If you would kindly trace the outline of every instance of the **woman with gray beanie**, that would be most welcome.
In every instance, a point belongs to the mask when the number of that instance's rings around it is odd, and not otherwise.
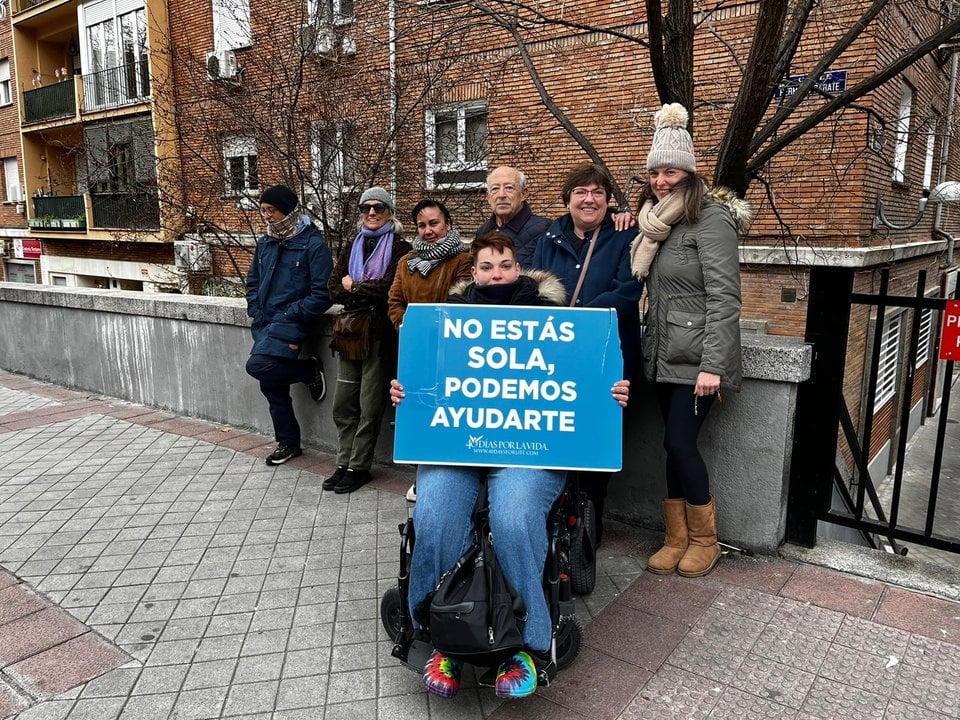
[[[387,296],[396,272],[398,261],[411,247],[402,237],[402,226],[395,216],[394,200],[383,187],[371,187],[362,194],[358,205],[359,215],[357,236],[342,246],[328,283],[331,300],[344,306],[335,322],[331,347],[339,356],[337,381],[334,395],[333,418],[338,430],[338,448],[335,472],[323,482],[323,489],[347,494],[368,482],[383,415],[386,406],[388,381],[396,374],[397,336],[387,314]]]
[[[681,104],[666,104],[655,114],[655,134],[647,162],[649,182],[641,194],[637,222],[640,231],[631,246],[631,268],[636,278],[644,280],[649,303],[641,346],[644,374],[653,383],[665,426],[667,497],[662,501],[666,534],[664,546],[649,559],[647,569],[656,574],[678,573],[688,577],[704,576],[719,560],[714,496],[710,493],[707,469],[696,444],[699,432],[721,390],[739,391],[741,380],[740,310],[741,306],[738,243],[738,232],[747,229],[751,215],[749,206],[726,187],[707,188],[697,172],[692,140],[687,128],[688,112]]]

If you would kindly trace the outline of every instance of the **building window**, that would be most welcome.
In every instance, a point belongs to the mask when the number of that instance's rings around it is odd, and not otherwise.
[[[901,87],[901,98],[895,136],[895,143],[893,163],[893,173],[892,178],[893,182],[902,184],[906,182],[906,166],[913,95],[913,90],[909,84],[904,81]]]
[[[223,140],[224,159],[225,194],[229,196],[245,195],[259,189],[256,142],[252,136],[228,136]]]
[[[472,103],[427,111],[425,120],[426,134],[426,183],[428,188],[445,187],[483,187],[486,175],[487,139],[487,109],[485,103]]]
[[[894,396],[897,382],[897,371],[900,343],[902,314],[887,318],[882,329],[880,356],[877,370],[874,412],[876,412]]]
[[[23,199],[23,195],[20,182],[17,158],[3,158],[3,170],[4,176],[5,194],[4,198],[6,202],[21,202]]]
[[[114,9],[113,3],[105,4],[101,2],[86,10],[86,45],[87,65],[91,71],[84,74],[84,104],[87,111],[143,100],[149,97],[150,89],[145,14],[143,9],[137,9],[114,16],[103,18],[104,14],[111,14]]]
[[[249,47],[252,43],[250,19],[250,7],[249,0],[213,0],[212,7],[213,12],[214,50],[223,50]]]
[[[10,63],[8,59],[0,60],[0,106],[12,104],[11,82],[10,73]]]
[[[933,313],[932,309],[926,309],[921,311],[921,316],[918,341],[918,347],[915,367],[919,368],[927,364],[930,358],[930,349],[932,335]]]
[[[307,0],[307,18],[309,23],[314,25],[331,24],[345,24],[352,23],[354,19],[354,5],[353,0]]]
[[[354,124],[349,121],[334,123],[317,123],[312,126],[311,149],[313,183],[326,191],[339,193],[353,188],[356,176],[356,133]]]
[[[932,185],[934,158],[936,140],[937,118],[930,118],[928,126],[923,179],[923,187],[926,189],[931,189]]]

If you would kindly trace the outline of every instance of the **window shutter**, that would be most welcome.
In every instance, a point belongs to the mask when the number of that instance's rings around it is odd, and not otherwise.
[[[251,46],[250,13],[248,0],[213,0],[214,40],[214,50],[234,49]]]

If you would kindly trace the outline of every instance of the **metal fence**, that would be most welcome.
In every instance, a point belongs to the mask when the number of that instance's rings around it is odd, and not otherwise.
[[[949,528],[937,527],[937,505],[947,499],[942,468],[949,417],[953,361],[945,362],[943,392],[937,417],[936,441],[929,457],[908,456],[909,425],[917,381],[934,377],[935,361],[919,364],[922,311],[931,310],[934,323],[946,306],[947,297],[925,297],[926,271],[918,273],[915,296],[889,295],[889,270],[882,271],[877,294],[853,293],[853,271],[842,268],[812,268],[807,316],[806,340],[814,344],[814,365],[811,380],[799,387],[788,511],[787,540],[812,546],[816,542],[818,522],[825,521],[857,530],[868,544],[877,547],[884,537],[894,551],[905,554],[899,543],[903,541],[960,554],[960,538],[956,530],[960,518],[947,518]],[[888,313],[905,308],[909,331],[906,350],[900,357],[898,402],[891,413],[890,440],[896,452],[886,500],[882,500],[878,481],[869,471],[883,330]],[[865,386],[859,411],[865,418],[858,431],[844,396],[844,373],[848,358],[848,334],[852,308],[858,304],[873,308],[871,321],[873,341],[865,368]],[[931,474],[911,490],[910,522],[904,521],[904,479],[912,461]]]

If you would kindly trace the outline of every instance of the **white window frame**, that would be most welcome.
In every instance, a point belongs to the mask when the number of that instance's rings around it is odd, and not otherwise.
[[[6,58],[0,61],[0,106],[4,106],[11,105],[13,101],[10,68],[10,60]]]
[[[487,138],[489,138],[489,115],[486,101],[474,101],[455,105],[450,105],[425,110],[425,155],[426,187],[431,190],[439,188],[454,188],[467,189],[484,188],[488,153],[484,151],[484,157],[479,160],[466,160],[467,116],[482,113],[487,121]],[[437,160],[437,142],[436,127],[438,116],[442,117],[455,115],[457,126],[457,158],[453,162],[441,163]],[[484,180],[462,182],[435,182],[437,172],[462,172],[465,171],[483,172]],[[488,147],[486,139],[484,145]]]
[[[344,25],[353,23],[355,19],[353,0],[306,0],[306,16],[308,24],[316,26],[329,25]]]
[[[2,158],[3,163],[4,183],[5,189],[4,202],[11,203],[19,201],[14,199],[15,193],[12,189],[21,187],[18,161],[16,157]],[[17,198],[22,198],[22,193],[16,194]]]
[[[252,43],[249,0],[212,0],[214,51],[251,47]]]
[[[886,318],[882,330],[880,356],[877,370],[875,398],[873,413],[879,411],[895,394],[897,386],[903,312]]]
[[[235,134],[224,136],[222,140],[224,171],[224,197],[247,197],[258,192],[260,188],[259,177],[259,166],[256,139],[250,135]],[[242,159],[244,177],[242,190],[235,189],[232,182],[231,163],[232,159]],[[255,162],[257,166],[257,173],[251,172],[250,157],[258,158]]]
[[[933,310],[928,308],[921,311],[920,327],[919,330],[917,355],[915,364],[915,368],[921,368],[929,362],[931,354],[931,342],[933,331]]]
[[[923,178],[923,189],[931,189],[933,177],[934,156],[936,144],[936,135],[938,123],[938,118],[932,116],[928,122],[927,136]]]
[[[895,141],[892,179],[894,183],[906,184],[906,168],[909,143],[909,135],[914,89],[904,80],[901,84],[901,97],[895,135]]]

